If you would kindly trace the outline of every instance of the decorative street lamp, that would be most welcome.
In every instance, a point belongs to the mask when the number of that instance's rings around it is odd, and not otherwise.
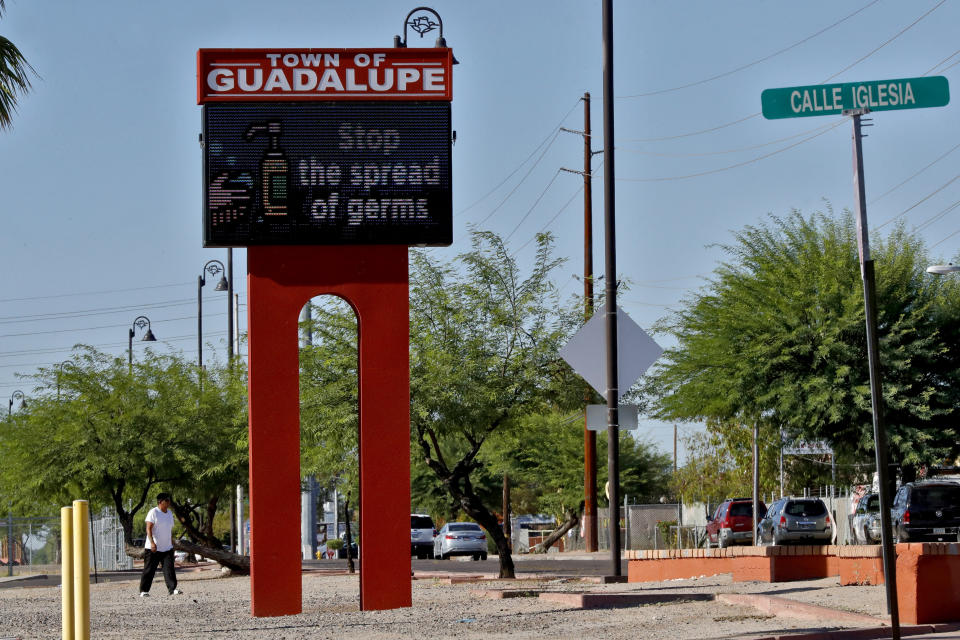
[[[132,352],[132,343],[136,333],[136,329],[147,329],[143,334],[141,341],[157,341],[151,329],[150,320],[145,316],[138,316],[134,321],[128,333],[129,342],[128,349],[128,364],[131,371],[133,359]]]
[[[61,378],[63,371],[63,367],[72,361],[67,360],[58,363],[54,366],[57,368],[56,380],[57,392],[57,400],[60,401],[61,389]]]
[[[202,287],[205,286],[205,279],[206,273],[215,278],[219,274],[224,274],[225,270],[223,263],[218,260],[210,260],[204,266],[200,276],[198,276],[198,342],[198,366],[201,371],[203,367],[202,360],[202,351],[203,347],[202,338]],[[215,291],[228,291],[228,285],[226,277],[222,275],[215,288]],[[228,298],[228,307],[231,302]],[[232,321],[228,317],[228,322]]]
[[[8,417],[10,417],[12,413],[12,409],[15,399],[21,400],[20,409],[26,408],[27,404],[26,403],[25,397],[22,391],[16,389],[11,396],[8,403]]]

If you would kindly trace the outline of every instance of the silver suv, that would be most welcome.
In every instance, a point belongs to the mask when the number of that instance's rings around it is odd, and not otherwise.
[[[432,518],[426,514],[411,514],[411,555],[416,555],[418,559],[433,558],[434,537],[437,533]]]
[[[789,543],[829,544],[833,537],[833,525],[827,507],[820,498],[782,498],[771,505],[766,515],[758,525],[757,538],[760,545],[778,545]]]

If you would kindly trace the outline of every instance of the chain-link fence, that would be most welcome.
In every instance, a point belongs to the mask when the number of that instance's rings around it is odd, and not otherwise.
[[[13,517],[9,515],[0,522],[0,576],[42,574],[57,574],[61,572],[61,560],[62,536],[60,516]],[[104,509],[101,513],[91,518],[90,531],[91,535],[90,566],[92,571],[113,571],[133,568],[133,559],[125,555],[123,532],[116,514],[112,509]]]
[[[706,530],[708,519],[719,505],[698,502],[679,504],[633,504],[621,505],[618,511],[622,549],[634,549],[698,548],[706,546]],[[830,512],[836,534],[833,544],[851,544],[850,521],[850,495],[832,495],[828,487],[820,491],[810,490],[804,493],[822,498]],[[553,523],[541,523],[528,529],[513,525],[513,543],[515,552],[524,553],[541,541],[557,526]],[[556,545],[558,550],[572,551],[585,549],[585,542],[582,530],[576,527]],[[603,550],[609,549],[609,509],[598,508],[598,549]],[[761,499],[769,506],[776,496],[766,496]]]

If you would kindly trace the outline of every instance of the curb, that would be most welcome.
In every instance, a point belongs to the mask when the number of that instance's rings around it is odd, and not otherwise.
[[[15,582],[44,579],[48,578],[48,574],[32,574],[30,575],[12,576],[8,576],[0,577],[0,583]],[[0,640],[4,640],[1,637]]]
[[[782,617],[815,620],[822,620],[827,619],[880,627],[887,624],[885,620],[864,614],[843,611],[817,605],[808,604],[780,597],[757,594],[728,594],[721,593],[716,596],[717,600],[729,604],[751,606],[763,612]]]

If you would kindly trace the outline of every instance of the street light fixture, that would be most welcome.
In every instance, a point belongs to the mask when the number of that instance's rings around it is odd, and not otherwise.
[[[927,267],[926,272],[935,275],[947,275],[947,274],[960,271],[960,266],[949,263],[945,265],[932,265]]]
[[[198,366],[201,371],[203,367],[202,360],[202,288],[206,282],[205,275],[209,273],[211,277],[215,277],[219,274],[225,274],[226,271],[222,262],[218,260],[209,260],[204,266],[200,276],[198,276],[198,342]],[[215,291],[228,291],[228,283],[225,275],[221,275],[220,279],[215,287]],[[228,307],[231,301],[228,298]]]
[[[23,392],[19,390],[15,390],[11,396],[8,403],[8,417],[10,417],[12,413],[12,409],[15,399],[19,399],[21,402],[20,407],[21,409],[26,408],[27,404]]]
[[[61,379],[63,371],[64,366],[71,363],[70,359],[58,363],[54,366],[57,368],[56,380],[57,392],[57,400],[60,401],[61,389]]]
[[[157,341],[151,329],[150,320],[145,316],[138,316],[134,321],[128,333],[129,342],[128,347],[128,365],[132,371],[132,342],[138,328],[142,330],[146,328],[141,341]]]

